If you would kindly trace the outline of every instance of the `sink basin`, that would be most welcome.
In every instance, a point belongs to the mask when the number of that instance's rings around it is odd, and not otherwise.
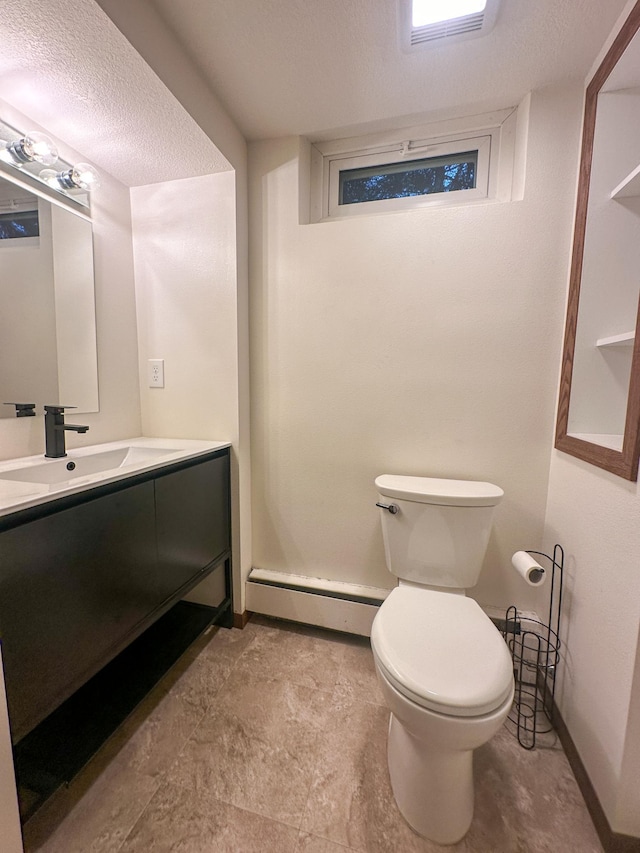
[[[230,443],[190,439],[158,438],[138,436],[113,442],[71,449],[65,458],[49,459],[40,455],[0,461],[0,519],[30,507],[34,507],[101,486],[127,480],[138,475],[161,469],[230,447]]]
[[[145,466],[176,452],[174,449],[153,447],[124,446],[105,451],[47,461],[34,465],[7,470],[0,473],[0,480],[16,482],[50,485],[69,482],[79,478],[116,470],[131,465]]]

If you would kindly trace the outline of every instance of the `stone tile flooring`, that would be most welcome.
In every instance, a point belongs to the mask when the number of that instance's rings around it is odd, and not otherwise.
[[[378,688],[369,643],[364,639],[256,617],[241,631],[220,629],[200,638],[67,789],[51,801],[25,828],[26,853],[165,853],[344,853],[348,850],[388,853],[426,853],[443,850],[489,853],[600,853],[601,847],[564,754],[559,747],[524,751],[505,729],[475,754],[476,809],[471,831],[461,843],[446,849],[415,836],[399,815],[390,789],[386,761],[387,712]]]

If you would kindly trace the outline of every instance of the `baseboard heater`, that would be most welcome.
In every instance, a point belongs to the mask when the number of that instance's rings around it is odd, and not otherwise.
[[[359,635],[370,636],[371,626],[377,610],[391,590],[386,589],[255,568],[251,572],[246,584],[246,610],[261,614]]]

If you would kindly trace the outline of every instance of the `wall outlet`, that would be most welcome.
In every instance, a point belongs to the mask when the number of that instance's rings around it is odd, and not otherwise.
[[[164,388],[164,359],[148,359],[148,384],[150,388]]]

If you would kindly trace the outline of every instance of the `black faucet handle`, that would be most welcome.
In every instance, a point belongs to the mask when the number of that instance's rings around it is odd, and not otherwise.
[[[11,405],[15,406],[16,410],[16,417],[31,417],[35,416],[35,411],[36,403],[31,403],[6,402],[4,405]]]
[[[63,414],[65,410],[77,408],[76,406],[51,405],[50,405],[44,405],[44,411],[53,414]]]

